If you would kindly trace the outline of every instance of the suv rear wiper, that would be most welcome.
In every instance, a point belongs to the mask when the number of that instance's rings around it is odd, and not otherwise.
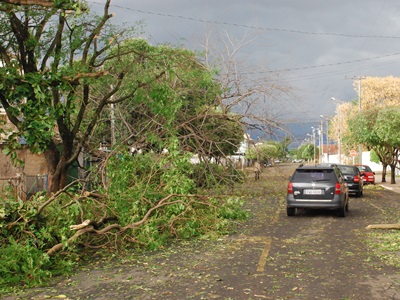
[[[311,182],[319,182],[326,181],[330,181],[330,179],[319,179],[317,180],[311,180]]]

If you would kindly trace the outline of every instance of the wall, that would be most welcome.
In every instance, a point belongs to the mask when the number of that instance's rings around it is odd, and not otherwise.
[[[4,187],[11,186],[19,196],[23,199],[29,199],[29,197],[39,191],[45,190],[47,187],[47,174],[48,172],[45,158],[43,154],[33,154],[27,149],[22,149],[18,151],[18,158],[24,162],[24,166],[14,166],[10,157],[5,155],[3,152],[4,145],[0,144],[0,193]]]

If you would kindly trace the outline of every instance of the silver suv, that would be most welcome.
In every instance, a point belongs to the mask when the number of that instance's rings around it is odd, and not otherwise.
[[[297,208],[318,209],[336,209],[339,217],[345,217],[349,207],[349,188],[343,177],[343,174],[337,166],[334,165],[330,166],[306,166],[298,167],[294,172],[289,181],[286,200],[287,200],[287,216],[294,216]]]

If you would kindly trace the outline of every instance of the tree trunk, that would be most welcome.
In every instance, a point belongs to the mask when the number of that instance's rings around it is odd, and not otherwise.
[[[386,182],[386,174],[387,164],[384,164],[383,162],[382,173],[382,178],[381,182]]]
[[[50,195],[60,190],[65,187],[67,183],[68,169],[67,161],[71,155],[70,151],[63,150],[61,154],[58,150],[56,145],[52,142],[44,154],[46,159],[49,176],[47,194]]]
[[[395,184],[396,183],[395,174],[396,167],[395,164],[390,164],[391,174],[391,184]]]
[[[48,194],[51,194],[56,192],[62,189],[66,186],[67,182],[68,172],[68,167],[63,161],[65,160],[60,160],[60,161],[57,166],[55,172],[50,174],[51,179],[52,177],[51,184],[49,184]]]
[[[371,225],[369,225],[365,228],[368,229],[400,229],[400,224],[375,224]]]
[[[44,153],[47,164],[48,174],[48,183],[47,194],[49,195],[54,192],[57,192],[54,188],[55,185],[58,185],[58,180],[53,176],[57,168],[58,163],[60,159],[60,155],[54,143],[51,143],[51,144],[48,148]]]

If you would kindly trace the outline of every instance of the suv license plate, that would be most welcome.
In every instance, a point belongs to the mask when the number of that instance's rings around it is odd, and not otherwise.
[[[309,195],[320,195],[324,194],[324,191],[320,189],[305,189],[303,192],[304,194]]]

